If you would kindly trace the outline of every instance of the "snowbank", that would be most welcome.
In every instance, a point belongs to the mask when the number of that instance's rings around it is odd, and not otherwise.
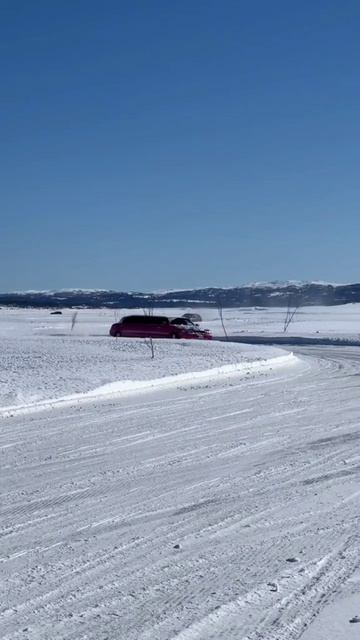
[[[0,369],[0,413],[21,407],[38,406],[61,399],[71,400],[84,398],[89,393],[92,397],[132,392],[238,372],[263,371],[277,365],[291,364],[295,358],[279,349],[212,342],[179,341],[163,340],[155,342],[155,357],[152,361],[149,348],[144,341],[106,338],[87,338],[71,336],[25,339],[2,338],[2,359]]]
[[[4,414],[15,409],[37,407],[53,402],[85,399],[90,394],[92,398],[156,388],[235,373],[262,372],[274,367],[293,363],[297,359],[279,348],[235,344],[212,341],[187,341],[163,340],[155,341],[155,358],[151,360],[151,351],[144,340],[115,339],[105,335],[90,335],[91,328],[87,324],[88,336],[84,335],[84,322],[81,327],[82,335],[77,324],[74,331],[59,331],[60,324],[51,318],[44,321],[46,311],[17,313],[15,322],[10,321],[8,312],[0,323],[1,360],[0,365],[0,413]],[[49,326],[52,321],[57,330]]]

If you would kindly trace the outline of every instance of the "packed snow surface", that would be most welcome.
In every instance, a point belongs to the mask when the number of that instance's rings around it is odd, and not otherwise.
[[[265,376],[258,370],[182,380],[170,387],[129,395],[98,396],[52,409],[0,418],[1,490],[0,519],[0,640],[254,640],[351,640],[359,637],[360,621],[360,395],[360,350],[355,347],[297,347],[297,360],[267,369]],[[80,352],[86,344],[115,344],[106,334],[110,317],[89,315],[69,332],[70,313],[56,322],[39,312],[9,317],[2,321],[2,344],[9,340],[32,343],[61,344],[61,338],[69,338],[61,350]],[[193,343],[187,349],[212,348],[211,343]],[[51,372],[53,365],[45,360],[43,367]],[[67,377],[67,360],[63,361],[63,376]]]
[[[299,366],[280,368],[262,377],[218,379],[199,384],[190,383],[168,390],[10,418],[1,420],[0,441],[2,457],[0,637],[4,640],[81,640],[260,640],[323,640],[347,640],[358,637],[358,624],[349,622],[359,616],[360,587],[359,576],[360,548],[359,517],[360,404],[359,397],[360,352],[354,348],[329,348],[302,349]],[[328,619],[336,611],[336,636]]]

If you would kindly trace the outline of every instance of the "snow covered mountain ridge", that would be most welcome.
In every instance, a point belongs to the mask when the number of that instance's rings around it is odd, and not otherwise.
[[[0,306],[65,308],[63,307],[114,308],[130,308],[156,306],[156,307],[203,306],[245,307],[260,306],[264,307],[285,306],[335,305],[360,302],[360,283],[346,284],[338,284],[322,282],[280,281],[273,282],[256,282],[244,285],[224,288],[220,287],[210,287],[158,292],[131,292],[100,289],[67,289],[44,291],[32,291],[0,293]]]
[[[260,288],[279,289],[289,287],[293,287],[302,288],[309,285],[320,285],[337,287],[338,286],[344,286],[343,284],[324,281],[290,280],[276,280],[272,281],[257,281],[235,285],[219,287],[204,286],[200,287],[195,287],[188,289],[182,288],[160,289],[149,292],[145,292],[140,295],[167,295],[187,291],[196,291],[211,290],[215,288],[224,291],[233,289],[252,288]],[[75,288],[47,289],[39,290],[34,289],[28,290],[19,290],[0,293],[0,295],[10,295],[17,294],[21,295],[34,294],[45,294],[49,295],[70,294],[76,294],[80,293],[87,294],[112,293],[121,293],[119,290],[102,288],[85,288],[77,287]],[[123,293],[132,294],[136,295],[136,291],[128,291]]]

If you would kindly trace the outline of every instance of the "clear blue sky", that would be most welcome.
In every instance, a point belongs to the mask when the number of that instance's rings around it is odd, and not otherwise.
[[[334,281],[360,281],[360,3],[356,0],[102,0],[0,0],[1,94],[0,106],[1,178],[0,290],[84,287],[146,290],[211,285],[230,285],[256,280],[285,279],[322,279]]]

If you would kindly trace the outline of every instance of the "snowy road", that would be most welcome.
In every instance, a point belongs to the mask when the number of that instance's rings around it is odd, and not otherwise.
[[[360,603],[360,483],[360,350],[355,348],[316,347],[298,350],[303,356],[302,365],[246,380],[225,380],[79,407],[3,419],[0,428],[1,482],[0,558],[1,582],[0,637],[4,639],[141,640],[294,640],[309,632],[306,628],[330,602],[355,592]],[[358,637],[359,626],[344,618],[341,628],[346,639]],[[351,614],[360,616],[360,607]]]

